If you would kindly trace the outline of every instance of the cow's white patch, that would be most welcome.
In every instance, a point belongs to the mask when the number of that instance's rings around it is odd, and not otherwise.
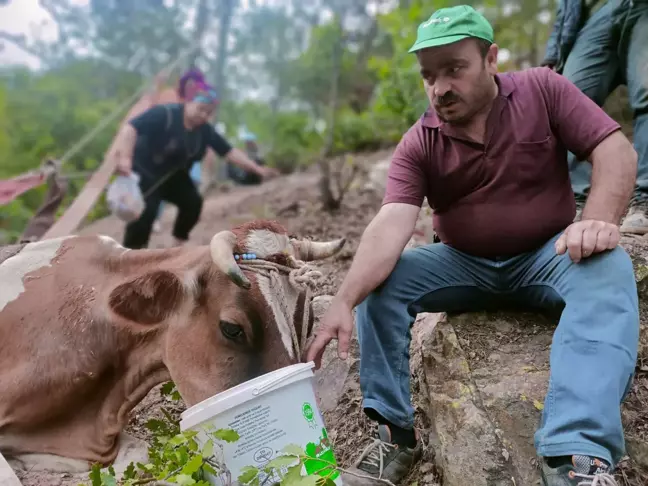
[[[288,236],[284,234],[280,234],[264,229],[259,230],[252,230],[250,231],[246,240],[247,252],[256,254],[258,258],[262,259],[274,254],[290,251],[291,247]]]
[[[283,343],[291,359],[295,358],[294,346],[293,344],[291,328],[298,298],[298,293],[293,287],[286,276],[276,276],[281,283],[281,288],[276,288],[276,280],[272,281],[264,275],[258,274],[256,275],[258,287],[269,306],[272,312]]]
[[[50,266],[51,261],[55,256],[64,241],[75,236],[68,236],[59,238],[45,240],[27,244],[19,253],[4,261],[0,266],[0,280],[1,284],[0,297],[0,313],[6,305],[16,299],[25,289],[23,280],[27,274],[46,266]]]

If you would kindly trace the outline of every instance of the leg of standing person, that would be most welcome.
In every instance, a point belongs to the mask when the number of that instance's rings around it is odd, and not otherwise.
[[[203,201],[194,183],[186,171],[179,171],[170,178],[163,186],[163,193],[164,199],[177,206],[178,210],[172,233],[178,245],[186,242],[189,238],[189,234],[198,221],[202,210]]]
[[[636,186],[630,208],[621,228],[623,232],[639,234],[648,234],[648,3],[634,3],[626,23],[633,28],[628,32],[627,65],[626,71],[629,100],[633,113],[633,135],[634,145],[638,155],[638,168]]]
[[[144,210],[138,219],[127,224],[123,240],[123,246],[132,249],[137,249],[146,248],[148,245],[153,225],[158,215],[159,208],[162,200],[159,187],[150,194],[145,194],[153,185],[156,181],[148,175],[146,176],[140,174],[140,189],[145,197],[145,206]]]
[[[565,64],[563,75],[573,83],[587,96],[600,106],[604,104],[608,96],[620,83],[620,67],[616,47],[613,12],[615,8],[615,2],[609,0],[589,18],[579,33]],[[568,153],[568,162],[572,186],[579,211],[577,218],[589,192],[591,175],[591,164],[587,161],[579,161],[573,153]]]

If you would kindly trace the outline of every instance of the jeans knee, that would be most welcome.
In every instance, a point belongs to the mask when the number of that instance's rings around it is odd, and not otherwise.
[[[622,286],[630,285],[635,286],[634,270],[632,261],[628,253],[620,246],[619,246],[600,255],[600,260],[603,267],[600,274],[606,278],[611,280],[611,283]]]
[[[421,268],[421,247],[403,252],[389,276],[368,295],[362,303],[357,307],[360,314],[365,313],[377,315],[376,313],[380,314],[401,304],[408,305],[407,299],[402,292],[403,284],[412,278],[413,270]]]

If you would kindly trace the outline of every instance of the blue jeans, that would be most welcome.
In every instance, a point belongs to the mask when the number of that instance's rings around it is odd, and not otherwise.
[[[571,81],[593,101],[602,106],[610,94],[621,84],[627,84],[630,105],[633,111],[634,123],[634,146],[638,153],[638,169],[636,185],[632,200],[636,204],[648,201],[648,3],[644,0],[608,0],[585,24],[579,33],[575,43],[566,61],[563,75]],[[570,152],[568,159],[573,190],[577,201],[584,201],[590,189],[591,165],[588,161],[580,161]]]
[[[390,276],[358,306],[356,318],[360,350],[360,383],[365,407],[371,417],[373,410],[398,427],[411,428],[414,422],[410,393],[409,347],[411,339],[410,329],[418,312],[451,312],[490,309],[512,304],[524,307],[550,308],[562,310],[550,353],[550,380],[541,424],[535,435],[535,446],[539,455],[547,457],[577,454],[596,456],[615,464],[624,455],[624,437],[621,420],[620,404],[630,388],[637,358],[639,334],[638,298],[631,259],[622,247],[590,257],[575,265],[567,255],[557,255],[554,248],[558,234],[537,250],[510,258],[488,259],[470,256],[441,243],[437,243],[405,251]]]
[[[201,161],[195,161],[192,166],[189,173],[190,177],[196,186],[199,187],[201,183]],[[157,214],[156,219],[157,220],[162,216],[165,205],[165,201],[161,201],[159,207]]]

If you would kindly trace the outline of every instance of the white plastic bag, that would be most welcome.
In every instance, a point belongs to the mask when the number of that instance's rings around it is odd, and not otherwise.
[[[139,175],[133,172],[128,176],[118,175],[108,188],[106,198],[111,212],[120,219],[128,223],[138,219],[144,210],[145,204],[139,185]]]

